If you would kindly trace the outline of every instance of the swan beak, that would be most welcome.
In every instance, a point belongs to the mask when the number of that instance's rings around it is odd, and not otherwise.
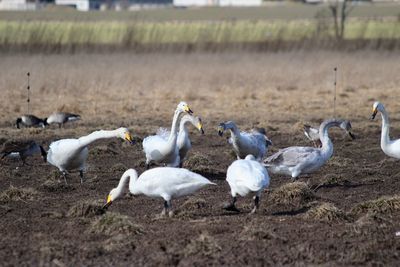
[[[204,134],[204,132],[203,128],[202,123],[198,123],[197,127],[201,133],[202,134]]]
[[[221,138],[223,136],[224,130],[222,127],[219,127],[218,130],[218,134]]]
[[[134,142],[131,135],[129,134],[131,133],[125,133],[125,140],[132,144],[134,144]]]
[[[377,115],[377,109],[373,109],[373,113],[370,118],[370,120],[371,120],[375,119],[376,113]]]
[[[106,209],[112,204],[111,195],[108,195],[107,198],[107,202],[103,207],[103,209]]]
[[[193,114],[193,111],[189,108],[190,107],[186,105],[184,109],[184,111],[188,113],[189,114]]]
[[[353,140],[357,139],[356,138],[356,137],[350,130],[348,133],[349,135],[352,139]]]

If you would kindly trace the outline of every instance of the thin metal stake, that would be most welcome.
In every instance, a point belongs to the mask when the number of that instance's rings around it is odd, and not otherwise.
[[[336,118],[336,93],[337,89],[336,91],[337,79],[337,67],[335,67],[334,70],[335,74],[334,85],[334,96],[333,103],[334,101],[333,106],[333,116],[335,120]]]
[[[30,114],[30,72],[28,72],[27,75],[28,79],[27,92],[27,105],[28,111],[27,109],[27,114]]]

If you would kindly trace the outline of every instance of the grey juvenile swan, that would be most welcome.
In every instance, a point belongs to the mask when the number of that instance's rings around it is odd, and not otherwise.
[[[282,149],[263,161],[269,172],[276,174],[290,175],[294,181],[299,175],[311,173],[317,170],[326,163],[326,161],[330,159],[333,153],[333,145],[329,137],[328,132],[329,128],[334,127],[339,127],[344,120],[332,119],[328,119],[321,124],[319,129],[320,139],[323,143],[321,148],[295,146]],[[351,132],[349,132],[350,136]]]
[[[312,141],[315,147],[320,147],[322,146],[322,142],[320,140],[319,129],[313,127],[309,125],[305,124],[303,127],[305,136],[311,141]],[[339,127],[347,132],[353,140],[355,137],[350,131],[352,128],[350,121],[346,120],[343,120]]]

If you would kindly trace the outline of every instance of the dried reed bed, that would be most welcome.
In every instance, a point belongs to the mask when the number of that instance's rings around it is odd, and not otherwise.
[[[178,101],[183,100],[187,101],[196,113],[204,118],[206,129],[212,127],[209,122],[231,119],[246,127],[255,125],[264,126],[273,126],[276,131],[284,130],[290,132],[296,122],[303,121],[317,122],[332,115],[333,67],[338,66],[337,112],[338,116],[354,120],[353,127],[358,128],[357,121],[363,121],[372,126],[378,122],[367,122],[373,101],[379,100],[385,103],[393,118],[397,119],[395,110],[400,110],[400,102],[397,96],[400,82],[399,53],[366,51],[350,53],[330,52],[313,52],[255,53],[189,54],[129,54],[25,55],[3,55],[0,64],[0,90],[2,94],[0,101],[0,119],[3,124],[11,125],[17,116],[26,112],[26,72],[31,71],[31,101],[33,113],[44,118],[56,110],[65,110],[82,114],[82,119],[86,125],[119,125],[124,124],[145,131],[154,131],[156,126],[169,126],[173,111]]]

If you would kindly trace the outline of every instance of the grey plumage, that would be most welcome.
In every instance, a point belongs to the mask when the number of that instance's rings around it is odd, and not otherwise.
[[[45,120],[39,118],[31,114],[26,114],[16,119],[16,126],[19,130],[20,126],[21,125],[22,125],[26,127],[42,127],[44,128],[46,124],[47,124]]]
[[[43,147],[32,140],[11,140],[4,143],[1,152],[0,150],[1,157],[2,159],[8,156],[13,156],[11,155],[17,156],[22,160],[23,164],[27,163],[25,161],[27,157],[35,155],[40,153],[46,163],[46,158],[47,154]]]
[[[46,124],[58,124],[60,129],[65,123],[78,120],[82,119],[81,118],[81,116],[77,114],[70,113],[64,112],[56,112],[52,114],[47,118],[44,120],[46,120]]]

